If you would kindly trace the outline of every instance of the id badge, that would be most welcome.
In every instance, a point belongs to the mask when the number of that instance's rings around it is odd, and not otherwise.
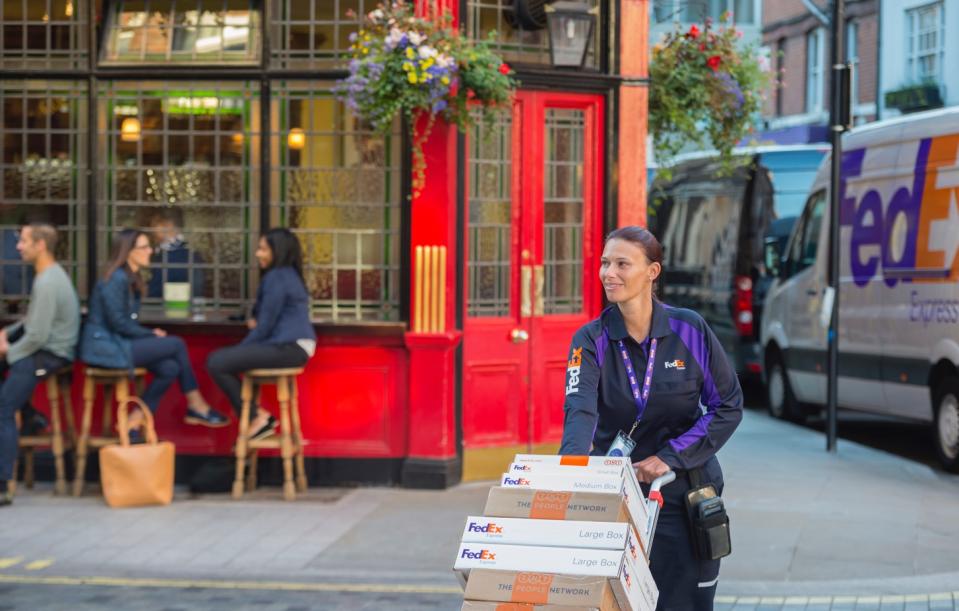
[[[631,437],[627,435],[621,430],[618,433],[615,439],[611,445],[606,455],[608,456],[625,457],[630,457],[635,447],[636,443]]]

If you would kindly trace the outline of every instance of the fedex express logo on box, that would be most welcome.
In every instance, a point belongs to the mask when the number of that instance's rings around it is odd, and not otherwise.
[[[470,522],[467,529],[470,532],[493,534],[503,534],[503,527],[491,522],[484,524]]]
[[[461,558],[475,560],[495,560],[495,554],[487,550],[472,551],[468,548],[464,548],[461,554]]]
[[[869,187],[887,177],[869,166],[880,166],[888,173],[888,157],[881,148],[872,153],[868,148],[847,151],[843,154],[840,187],[840,226],[850,229],[849,249],[850,267],[856,285],[862,288],[878,276],[891,288],[899,282],[924,283],[955,282],[959,277],[959,133],[920,140],[916,149],[911,181],[880,189]]]
[[[503,478],[502,485],[507,486],[526,486],[530,485],[530,480],[521,477],[515,478],[511,478],[507,476]]]
[[[531,465],[525,464],[518,464],[514,463],[513,465],[512,463],[512,470],[515,471],[531,471],[532,469]]]

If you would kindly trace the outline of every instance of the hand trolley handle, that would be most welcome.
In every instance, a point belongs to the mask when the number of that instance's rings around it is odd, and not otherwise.
[[[647,526],[648,538],[647,555],[651,553],[652,546],[659,515],[664,501],[661,492],[662,487],[672,482],[676,479],[676,475],[674,471],[669,471],[654,480],[651,485],[647,500],[648,521]]]

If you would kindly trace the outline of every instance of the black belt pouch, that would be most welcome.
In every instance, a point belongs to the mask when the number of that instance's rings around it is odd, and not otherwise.
[[[688,471],[691,487],[685,498],[693,546],[699,560],[717,560],[731,554],[731,542],[728,517],[722,499],[717,495],[715,487],[711,484],[702,482],[701,468]]]

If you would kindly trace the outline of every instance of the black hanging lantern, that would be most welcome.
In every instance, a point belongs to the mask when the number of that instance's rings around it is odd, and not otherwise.
[[[516,29],[528,31],[536,31],[544,29],[547,24],[546,12],[545,8],[549,0],[513,0],[510,6],[504,11],[504,15],[512,27]]]
[[[550,45],[550,53],[553,66],[560,67],[583,68],[595,27],[595,17],[587,3],[576,1],[560,0],[546,7]]]

